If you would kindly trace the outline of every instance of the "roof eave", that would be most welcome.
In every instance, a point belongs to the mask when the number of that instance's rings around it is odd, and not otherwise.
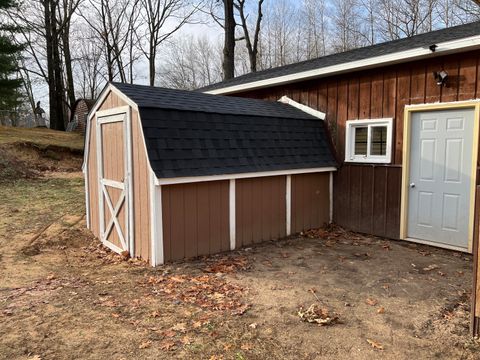
[[[412,49],[373,57],[335,65],[320,68],[261,80],[204,91],[204,93],[213,94],[231,94],[245,91],[265,88],[277,85],[281,85],[318,78],[347,73],[355,71],[381,67],[416,60],[433,57],[446,55],[459,52],[464,52],[480,48],[480,35],[476,35],[470,37],[437,43],[437,46],[433,52],[428,46],[419,47]]]

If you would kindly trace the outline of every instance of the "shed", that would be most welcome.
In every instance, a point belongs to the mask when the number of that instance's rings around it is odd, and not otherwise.
[[[75,131],[85,133],[88,116],[89,112],[93,107],[95,103],[95,99],[90,99],[78,98],[72,107],[69,122],[67,126],[67,131]]]
[[[334,201],[333,222],[347,229],[373,235],[445,248],[474,254],[474,300],[472,306],[474,334],[480,335],[480,268],[479,264],[480,172],[479,142],[480,138],[480,22],[467,24],[318,58],[307,61],[245,75],[201,89],[205,93],[240,96],[274,101],[283,95],[326,114],[325,118],[339,163],[333,184]]]
[[[324,114],[285,98],[277,102],[205,94],[146,86],[111,83],[103,90],[90,115],[87,126],[85,158],[83,168],[85,179],[88,228],[108,247],[119,253],[127,252],[132,256],[144,258],[155,265],[170,261],[231,250],[262,241],[276,239],[330,222],[332,214],[332,172],[336,170],[336,163],[323,119]]]

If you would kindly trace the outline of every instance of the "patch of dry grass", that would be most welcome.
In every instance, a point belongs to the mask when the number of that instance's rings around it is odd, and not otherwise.
[[[10,144],[18,142],[27,142],[35,144],[39,146],[47,146],[51,145],[64,147],[69,149],[82,150],[84,145],[84,139],[82,134],[69,132],[58,131],[45,128],[17,128],[0,126],[0,144]]]

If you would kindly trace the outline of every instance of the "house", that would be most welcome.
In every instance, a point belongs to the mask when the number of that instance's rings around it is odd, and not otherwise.
[[[88,116],[89,113],[95,104],[95,99],[85,99],[81,98],[76,100],[71,109],[70,117],[69,122],[67,126],[67,131],[75,131],[80,132],[84,134],[85,133]]]
[[[193,92],[134,85],[111,83],[104,89],[91,113],[87,128],[84,170],[86,183],[87,225],[106,246],[119,253],[125,252],[149,261],[152,265],[231,250],[262,241],[276,239],[331,222],[332,211],[332,172],[336,170],[336,163],[323,120],[325,114],[304,107],[287,99],[277,102],[203,94]]]
[[[108,246],[119,252],[125,251],[149,260],[152,264],[227,250],[264,240],[273,239],[332,221],[348,229],[374,235],[474,253],[473,332],[480,334],[480,288],[477,284],[480,195],[479,163],[480,79],[480,21],[460,26],[245,75],[191,92],[110,83],[104,90],[89,117],[84,168],[86,182],[88,227]]]
[[[324,113],[339,165],[333,180],[333,221],[348,229],[364,233],[474,253],[474,296],[472,310],[473,333],[480,334],[480,294],[478,256],[478,246],[480,203],[479,153],[480,89],[480,22],[473,23],[428,33],[242,76],[201,89],[205,93],[240,96],[275,101],[285,95],[298,102]]]

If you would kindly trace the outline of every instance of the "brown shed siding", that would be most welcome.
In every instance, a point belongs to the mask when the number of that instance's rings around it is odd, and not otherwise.
[[[265,177],[236,180],[236,197],[235,201],[236,207],[236,238],[236,248],[238,248],[263,241],[277,239],[286,236],[286,176],[275,176],[273,177]]]
[[[162,186],[163,237],[164,247],[164,261],[171,261],[222,252],[230,249],[229,230],[229,181],[212,181],[208,182],[169,185]]]
[[[131,113],[132,127],[132,145],[133,195],[134,199],[133,203],[134,219],[135,256],[141,257],[146,260],[150,260],[150,246],[151,248],[150,233],[149,174],[149,167],[139,120],[138,114],[133,108]],[[90,226],[91,230],[95,236],[100,237],[98,192],[98,178],[96,148],[96,116],[91,127],[88,141],[89,150],[87,162],[89,199],[89,204]],[[105,110],[127,105],[121,98],[114,93],[110,92],[105,99],[98,110]],[[106,168],[110,165],[106,164]]]
[[[401,166],[402,162],[404,106],[411,104],[467,100],[478,98],[480,94],[479,71],[480,51],[476,50],[468,52],[351,73],[239,93],[232,95],[266,99],[274,101],[284,95],[326,113],[326,120],[339,161],[343,162],[345,154],[345,125],[347,120],[366,118],[390,117],[394,119],[394,141],[392,151],[392,164],[387,166],[361,165],[344,165],[335,176],[334,197],[334,222],[353,230],[371,233],[377,235],[399,238]],[[449,73],[448,87],[438,87],[433,78],[433,72],[443,68]],[[387,200],[387,211],[379,205]],[[370,198],[365,204],[362,199]],[[374,178],[376,183],[370,183]],[[375,217],[381,213],[380,218]]]
[[[330,217],[329,177],[330,173],[327,172],[323,173],[319,173],[292,175],[291,180],[291,232],[295,233],[314,228],[318,228],[329,223]]]

